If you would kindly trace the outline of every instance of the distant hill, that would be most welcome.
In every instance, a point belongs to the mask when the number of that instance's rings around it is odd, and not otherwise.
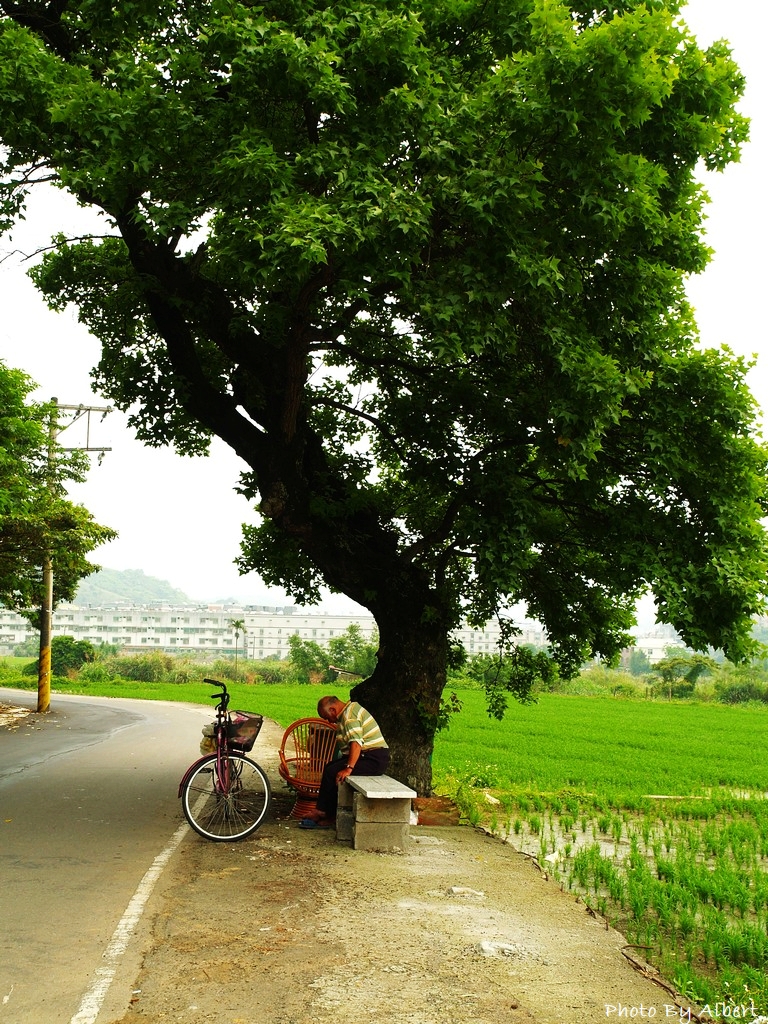
[[[172,604],[195,603],[183,592],[171,586],[169,582],[147,575],[141,570],[117,570],[104,568],[84,579],[79,586],[74,604],[83,605],[97,605],[118,602],[126,602],[134,604],[145,604],[153,602],[162,602]]]

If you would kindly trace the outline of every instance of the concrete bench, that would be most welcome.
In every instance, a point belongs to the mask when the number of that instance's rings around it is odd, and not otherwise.
[[[409,842],[409,830],[412,801],[417,795],[415,791],[386,775],[376,776],[349,776],[339,787],[339,798],[336,823],[337,841],[351,842],[354,849],[383,852],[405,852]]]

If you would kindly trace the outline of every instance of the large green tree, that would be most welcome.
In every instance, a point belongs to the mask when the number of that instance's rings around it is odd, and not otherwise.
[[[755,406],[745,384],[745,365],[726,350],[701,352],[683,281],[708,261],[696,167],[721,168],[736,158],[747,129],[735,107],[744,83],[724,44],[698,49],[672,0],[619,0],[601,5],[553,0],[165,0],[0,2],[0,129],[5,147],[5,221],[12,223],[32,182],[50,177],[84,204],[104,211],[104,237],[57,242],[34,276],[53,307],[74,303],[104,349],[95,380],[148,443],[201,451],[212,433],[224,439],[250,466],[239,487],[258,503],[264,522],[244,535],[241,565],[306,601],[325,583],[372,610],[381,640],[376,672],[353,692],[378,716],[394,750],[393,771],[423,791],[430,787],[429,759],[450,652],[450,632],[465,615],[480,623],[521,601],[545,626],[563,673],[594,652],[610,658],[624,646],[637,595],[653,587],[659,612],[694,649],[714,644],[736,660],[750,653],[750,618],[761,606],[767,559],[763,528],[766,458],[754,435]]]
[[[54,567],[54,601],[73,599],[80,580],[98,568],[87,559],[93,549],[116,535],[114,531],[96,524],[85,508],[68,500],[64,492],[67,481],[83,479],[87,463],[82,453],[64,451],[53,439],[51,425],[55,410],[50,405],[28,401],[35,385],[26,374],[0,361],[0,603],[27,613],[33,621],[43,599],[43,562],[51,557]]]

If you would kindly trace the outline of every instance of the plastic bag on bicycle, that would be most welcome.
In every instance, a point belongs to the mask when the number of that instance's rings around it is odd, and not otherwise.
[[[238,710],[230,713],[227,733],[230,744],[238,749],[246,752],[251,750],[260,731],[263,723],[263,716]]]
[[[200,751],[201,755],[206,755],[215,752],[216,748],[215,735],[215,721],[204,726],[202,729],[203,738],[200,743]]]

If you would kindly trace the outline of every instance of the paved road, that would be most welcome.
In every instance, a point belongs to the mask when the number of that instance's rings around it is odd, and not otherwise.
[[[0,1024],[88,1024],[122,1017],[137,970],[142,922],[139,892],[148,899],[154,877],[186,833],[176,789],[184,769],[197,756],[201,725],[213,716],[207,709],[166,703],[54,695],[48,715],[30,715],[14,728],[0,728]],[[35,694],[0,689],[0,702],[34,707]],[[115,977],[106,994],[93,992],[100,973],[105,987],[105,951]],[[123,938],[114,946],[117,927]]]

